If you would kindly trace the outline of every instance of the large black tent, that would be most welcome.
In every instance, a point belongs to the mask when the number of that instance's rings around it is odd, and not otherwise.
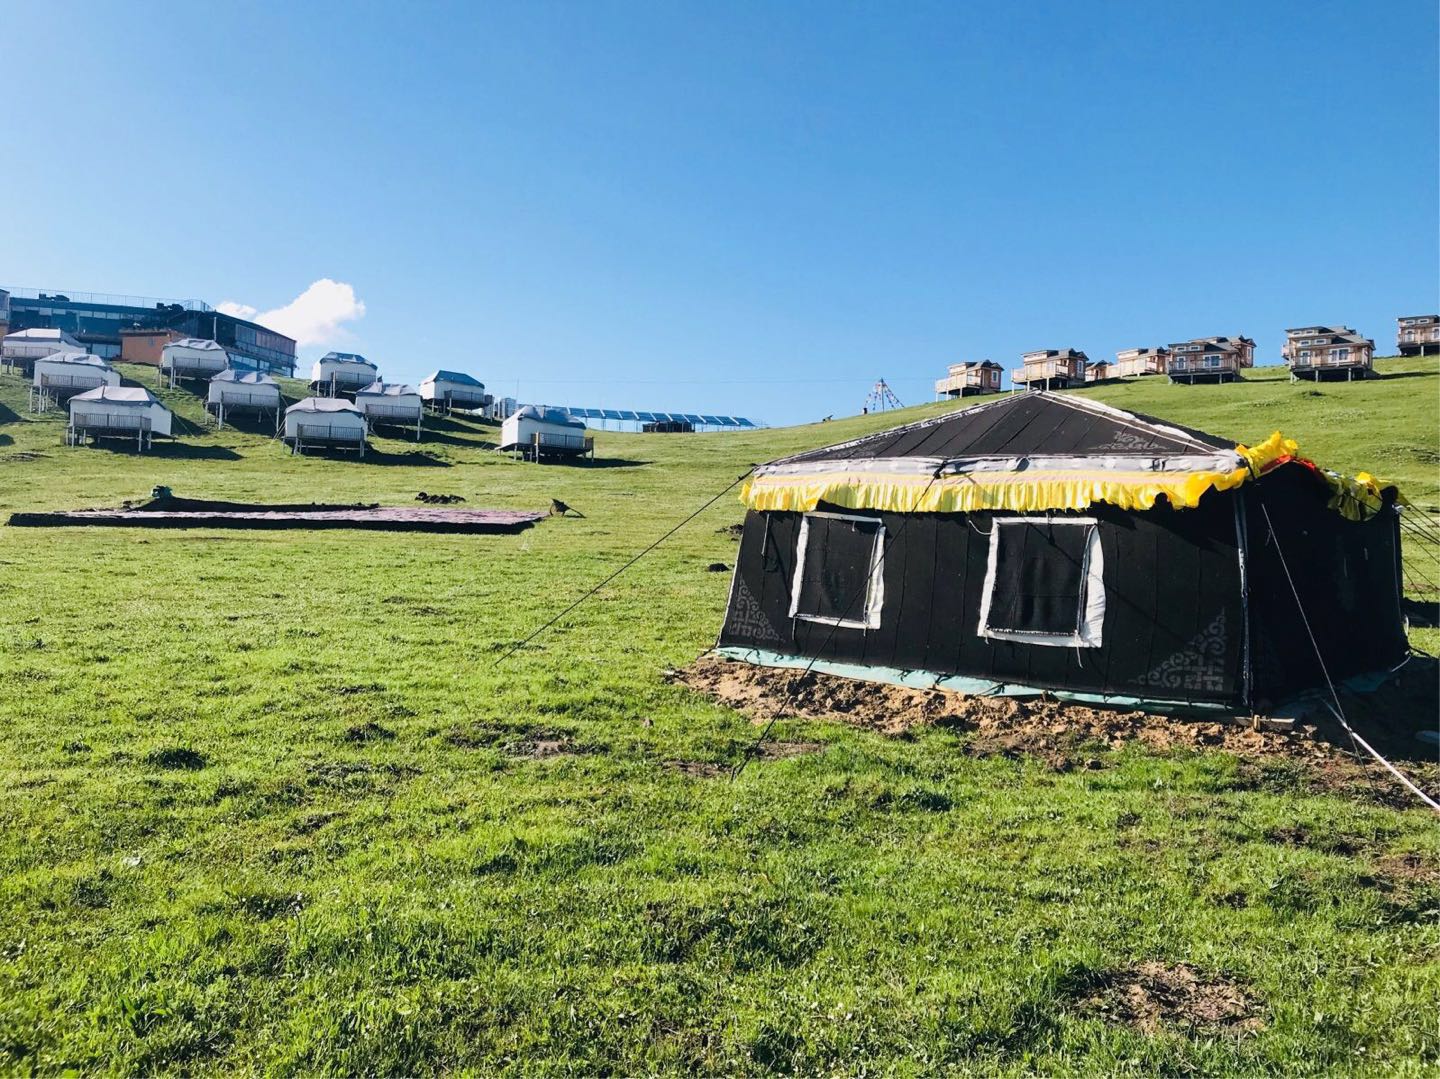
[[[1245,711],[1262,710],[1333,680],[1384,671],[1404,661],[1408,648],[1401,611],[1398,493],[1365,475],[1350,480],[1319,469],[1278,433],[1254,448],[1073,396],[1035,391],[773,462],[756,470],[743,495],[749,509],[718,651],[731,658],[778,666],[801,666],[866,678],[987,693],[1049,692],[1079,699]]]

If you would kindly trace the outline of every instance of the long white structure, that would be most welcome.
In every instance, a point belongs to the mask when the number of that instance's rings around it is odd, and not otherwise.
[[[368,430],[364,416],[357,406],[341,398],[309,397],[285,409],[283,440],[290,445],[292,454],[303,454],[306,449],[326,448],[355,451],[363,458]]]
[[[148,449],[154,434],[170,436],[172,415],[149,390],[139,387],[101,386],[70,398],[67,445],[83,445],[87,438],[114,437],[135,439],[139,450]]]
[[[355,403],[365,417],[372,430],[378,426],[415,427],[416,442],[420,440],[424,405],[421,395],[410,385],[377,381],[355,393]]]
[[[30,393],[30,411],[43,412],[77,394],[102,386],[120,386],[120,375],[102,359],[84,352],[68,351],[55,353],[33,360]]]
[[[64,331],[56,329],[32,328],[8,334],[0,341],[0,365],[27,370],[36,359],[62,352],[85,352],[84,346],[76,339]]]
[[[315,362],[312,368],[311,387],[317,394],[332,397],[340,393],[353,393],[380,379],[376,365],[356,354],[329,352]]]
[[[201,338],[184,338],[165,345],[162,350],[160,369],[162,375],[167,375],[172,389],[179,379],[209,378],[229,368],[229,357],[227,351],[215,341]]]
[[[210,379],[207,394],[206,409],[215,415],[218,428],[223,428],[227,415],[240,413],[273,414],[276,431],[279,431],[283,401],[280,386],[274,378],[261,372],[243,372],[233,369],[225,369]]]
[[[588,436],[584,422],[556,409],[526,404],[502,423],[501,450],[514,452],[535,460],[545,456],[570,456],[593,455],[593,439]]]
[[[479,409],[486,405],[485,386],[479,380],[467,374],[453,371],[437,370],[425,378],[419,385],[419,397],[434,410],[448,412],[456,408],[465,409]]]

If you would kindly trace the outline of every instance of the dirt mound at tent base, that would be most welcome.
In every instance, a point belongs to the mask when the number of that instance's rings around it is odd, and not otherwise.
[[[1224,977],[1204,974],[1187,964],[1168,965],[1157,962],[1147,962],[1125,970],[1108,973],[1087,986],[1089,993],[1081,1000],[1082,1011],[1108,1021],[1128,1025],[1150,1034],[1177,1028],[1203,1034],[1246,1034],[1264,1028],[1260,1007],[1244,987]]]
[[[1161,752],[1188,749],[1221,750],[1255,761],[1300,764],[1319,787],[1351,792],[1362,789],[1386,804],[1413,805],[1414,797],[1367,759],[1357,760],[1347,737],[1334,721],[1296,722],[1289,729],[1275,730],[1245,719],[1162,715],[1134,710],[1099,708],[1042,697],[1018,698],[971,696],[943,690],[909,688],[793,669],[763,667],[707,654],[670,678],[748,716],[757,725],[777,717],[831,720],[901,737],[915,727],[944,726],[972,733],[965,746],[971,754],[1033,757],[1060,771],[1104,765],[1094,754],[1135,742]],[[1406,671],[1405,676],[1371,697],[1345,701],[1347,714],[1424,715],[1427,704],[1413,700],[1413,686],[1429,683],[1426,670]],[[1405,771],[1425,789],[1440,788],[1440,769],[1417,742],[1408,754],[1392,753],[1393,759],[1406,760]]]
[[[1248,754],[1275,752],[1327,755],[1328,748],[1314,740],[1314,727],[1298,725],[1293,731],[1274,731],[1230,721],[1163,716],[1135,710],[1096,708],[1043,697],[1027,698],[972,696],[940,689],[917,689],[800,670],[764,667],[706,654],[689,667],[673,674],[671,679],[703,693],[761,723],[776,717],[831,719],[897,736],[920,726],[944,726],[975,732],[970,745],[975,752],[1060,754],[1067,750],[1117,748],[1135,740],[1156,748],[1210,747]]]

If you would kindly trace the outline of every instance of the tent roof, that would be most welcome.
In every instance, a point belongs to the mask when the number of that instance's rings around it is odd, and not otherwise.
[[[72,401],[103,401],[109,403],[156,405],[162,404],[158,398],[148,390],[142,387],[120,386],[102,386],[84,392],[71,398]]]
[[[191,338],[184,338],[168,343],[164,346],[165,351],[174,348],[185,348],[208,351],[225,351],[219,343],[211,339]]]
[[[562,410],[545,406],[525,405],[512,414],[512,419],[528,419],[540,422],[569,427],[582,428],[586,426],[583,420],[577,418]]]
[[[416,395],[417,391],[407,384],[391,383],[376,381],[357,391],[361,394],[391,396],[409,396]]]
[[[364,365],[376,369],[376,365],[361,355],[331,351],[321,357],[320,362],[338,362]]]
[[[262,372],[245,372],[230,367],[212,376],[211,382],[231,382],[252,385],[269,385],[278,387],[278,382],[271,376]]]
[[[69,351],[64,351],[40,358],[37,362],[72,364],[90,366],[111,370],[110,365],[102,358],[85,352]]]
[[[336,398],[307,397],[286,409],[287,414],[293,412],[335,413],[346,412],[361,416],[362,414],[357,406],[347,400]]]
[[[74,342],[74,338],[65,331],[51,328],[32,328],[13,332],[4,336],[6,340],[66,341]]]
[[[483,388],[483,383],[469,374],[445,370],[437,370],[423,380],[427,382],[446,381],[464,385],[469,385]]]
[[[851,441],[785,458],[782,463],[909,457],[941,461],[960,457],[1011,458],[1024,455],[1138,456],[1148,458],[1234,449],[1234,442],[1137,413],[1128,412],[1082,398],[1032,390]]]
[[[846,508],[904,512],[937,512],[1082,510],[1099,501],[1128,509],[1150,509],[1163,496],[1174,508],[1193,508],[1207,491],[1231,489],[1277,465],[1300,458],[1297,445],[1277,432],[1253,449],[1192,429],[1075,396],[1030,391],[760,466],[745,486],[742,499],[755,510],[811,512],[823,503]],[[1384,485],[1364,473],[1352,480],[1314,469],[1333,489],[1332,506],[1349,517],[1375,511],[1383,502]]]

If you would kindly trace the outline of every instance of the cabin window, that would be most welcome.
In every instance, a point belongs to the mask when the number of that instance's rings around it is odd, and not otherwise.
[[[848,628],[871,629],[879,628],[883,598],[883,555],[885,528],[880,519],[841,514],[811,513],[802,519],[791,599],[790,614],[792,618]]]
[[[980,636],[1049,646],[1098,647],[1101,643],[1105,606],[1103,554],[1097,524],[1094,518],[999,518],[993,523],[978,631]]]

